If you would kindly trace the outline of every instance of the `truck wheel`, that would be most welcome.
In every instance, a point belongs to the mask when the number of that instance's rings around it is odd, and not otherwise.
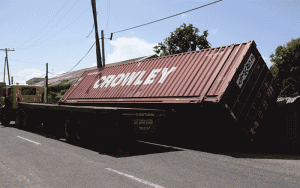
[[[66,121],[65,126],[65,134],[68,141],[78,144],[79,143],[83,143],[86,139],[86,133],[85,135],[86,130],[83,129],[83,125],[86,124],[85,120],[81,118],[78,118],[72,117],[70,120],[69,117]]]
[[[24,112],[20,111],[17,111],[16,114],[16,119],[15,123],[16,127],[22,127],[23,125],[23,118],[22,113]]]
[[[8,119],[7,114],[3,113],[1,119],[1,124],[6,126],[10,124],[10,120]]]
[[[87,132],[86,128],[89,124],[89,121],[85,118],[79,117],[81,118],[77,118],[75,124],[75,134],[77,141],[82,143],[88,140],[89,135],[85,133]]]
[[[21,116],[22,118],[22,126],[32,131],[36,131],[39,127],[42,124],[37,120],[37,116],[36,118],[33,113],[29,112],[23,112]]]
[[[75,125],[73,124],[71,119],[69,118],[67,118],[65,124],[65,135],[67,142],[72,143],[76,142],[77,138],[76,140],[76,132]]]
[[[28,115],[28,114],[24,112],[23,114],[22,123],[21,123],[23,128],[30,128],[29,122],[28,118],[29,120]]]

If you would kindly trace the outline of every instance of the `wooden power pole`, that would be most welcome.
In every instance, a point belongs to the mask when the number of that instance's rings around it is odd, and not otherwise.
[[[102,60],[103,64],[103,67],[105,67],[105,58],[104,45],[104,34],[103,30],[101,30],[101,34],[102,44],[102,54],[103,62]]]
[[[5,51],[6,51],[5,63],[4,64],[4,77],[3,82],[5,82],[5,68],[7,67],[8,76],[9,86],[10,84],[10,77],[9,70],[8,57],[8,53],[7,52],[10,51],[16,51],[14,50],[13,50],[6,48],[4,49],[0,49],[0,50]]]
[[[46,71],[45,82],[44,97],[44,103],[48,103],[48,63],[46,63]]]
[[[104,43],[104,39],[108,39],[112,40],[113,33],[111,33],[111,37],[109,38],[104,38],[104,32],[105,31],[101,30],[101,34],[102,44],[102,57],[103,67],[105,67],[105,58]]]
[[[96,43],[96,47],[97,63],[97,68],[101,68],[102,67],[101,60],[100,46],[99,39],[98,30],[97,23],[97,19],[96,4],[95,0],[91,0],[92,7],[93,11],[94,22],[95,28],[95,33]]]

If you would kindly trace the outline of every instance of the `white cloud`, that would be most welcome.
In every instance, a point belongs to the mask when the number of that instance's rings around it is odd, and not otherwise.
[[[271,62],[269,57],[266,57],[262,55],[263,58],[269,69],[272,64],[272,62]]]
[[[106,64],[122,61],[140,57],[155,54],[153,47],[158,44],[156,44],[148,43],[148,42],[142,39],[136,37],[128,38],[122,37],[112,41],[110,41],[110,43],[113,47],[113,51],[112,53],[107,55],[106,62]],[[91,65],[96,67],[96,64]]]
[[[192,17],[192,15],[187,13],[185,13],[178,16],[180,17],[182,21],[186,22],[190,22],[189,21]],[[188,24],[187,23],[187,25],[188,25]]]
[[[37,77],[43,77],[41,76],[45,77],[45,71],[42,71],[38,69],[34,68],[26,68],[28,69],[24,69],[12,75],[14,80],[14,84],[17,83],[22,84],[26,84],[26,80],[27,81],[32,78]]]
[[[181,14],[180,16],[182,20],[184,18],[188,15],[187,14],[183,13],[185,14]]]
[[[60,71],[60,72],[52,74],[48,74],[48,78],[52,78],[57,76],[61,76],[60,75],[65,73],[65,71]]]
[[[28,69],[24,69],[12,75],[13,76],[13,80],[14,84],[19,83],[21,85],[26,85],[26,81],[27,81],[35,77],[40,78],[45,78],[45,71],[42,71],[36,68],[26,68]],[[53,74],[48,74],[48,78],[51,78],[59,75],[65,73],[65,71],[63,71]],[[0,76],[4,77],[3,76],[3,73],[1,73]],[[8,85],[7,79],[7,77],[6,75],[6,81]]]
[[[214,35],[218,33],[219,29],[212,29],[212,34]]]

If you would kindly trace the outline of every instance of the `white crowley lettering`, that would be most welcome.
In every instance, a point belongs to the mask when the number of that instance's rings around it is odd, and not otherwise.
[[[154,82],[154,78],[158,75],[156,74],[162,70],[160,69],[156,69],[152,70],[152,71],[147,78],[143,84],[144,85],[150,84]]]
[[[100,84],[101,89],[104,85],[105,84],[106,84],[105,87],[108,87],[111,82],[112,82],[115,77],[115,75],[109,75],[102,84]]]
[[[103,85],[103,83],[99,84],[99,83],[101,80],[105,80],[106,78],[106,76],[103,76],[95,83],[93,88],[97,88]]]
[[[115,75],[103,76],[95,83],[93,88],[106,87],[110,86],[114,87],[118,85],[124,86],[127,85],[131,85],[133,82],[133,85],[139,85],[144,84],[142,85],[152,84],[160,71],[161,73],[161,77],[157,83],[163,83],[168,76],[174,71],[175,71],[176,67],[172,67],[169,71],[168,68],[164,68],[156,69],[152,70],[151,72],[145,80],[146,81],[142,80],[143,76],[145,75],[146,71],[143,71],[128,73],[125,76],[125,73],[118,74],[117,76]]]
[[[123,73],[121,74],[119,74],[111,83],[111,87],[115,87],[115,86],[120,84],[123,80],[125,78],[125,74]]]
[[[160,80],[159,79],[158,83],[163,83],[167,76],[176,69],[176,67],[172,67],[168,72],[168,68],[164,68],[162,72],[162,76]]]
[[[130,85],[134,80],[141,72],[140,70],[139,72],[135,73],[137,72],[133,72],[130,76],[130,73],[127,73],[124,79],[124,80],[121,85],[124,86],[126,83],[127,81],[127,85]]]
[[[143,83],[143,79],[142,81],[141,79],[145,73],[147,71],[142,71],[138,78],[136,80],[133,85],[139,85]]]

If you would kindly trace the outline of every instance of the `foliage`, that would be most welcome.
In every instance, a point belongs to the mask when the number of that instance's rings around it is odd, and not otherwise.
[[[270,55],[271,61],[273,64],[270,68],[271,71],[273,75],[278,86],[280,87],[281,91],[280,96],[285,97],[292,97],[296,96],[300,94],[300,38],[296,38],[298,39],[292,39],[284,45],[282,47],[281,45],[276,48],[275,53]]]
[[[208,35],[208,30],[204,30],[203,35],[198,35],[199,29],[190,24],[187,27],[185,23],[182,24],[184,25],[182,25],[173,32],[172,31],[170,37],[164,39],[164,42],[158,43],[158,45],[154,47],[154,51],[157,55],[164,56],[176,54],[185,52],[194,51],[198,49],[203,49],[208,48],[210,47],[210,43],[206,39]]]
[[[63,80],[60,84],[52,86],[49,86],[48,89],[48,103],[53,104],[58,104],[59,101],[72,85],[73,84],[65,84],[70,80]]]

